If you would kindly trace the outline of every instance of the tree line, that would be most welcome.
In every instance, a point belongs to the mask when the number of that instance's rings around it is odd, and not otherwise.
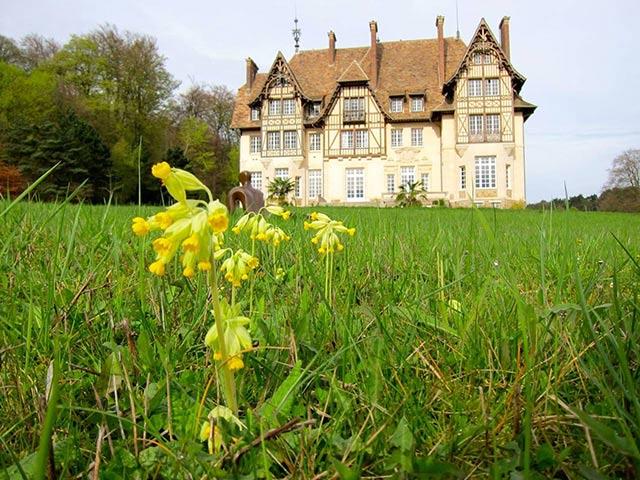
[[[595,194],[588,196],[579,195],[575,196],[542,201],[526,206],[532,209],[568,209],[586,211],[605,211],[640,212],[640,149],[630,149],[617,156],[612,163],[607,180],[600,195]]]
[[[235,95],[224,86],[194,84],[182,93],[175,93],[179,84],[167,69],[154,38],[104,25],[85,35],[74,35],[63,45],[37,35],[28,35],[19,41],[0,35],[0,193],[15,193],[59,162],[59,166],[37,190],[38,197],[47,200],[60,198],[77,189],[79,198],[92,202],[103,202],[112,197],[118,203],[137,201],[139,191],[143,202],[161,201],[160,187],[146,175],[152,164],[163,160],[196,173],[219,196],[237,183],[238,137],[230,127]],[[138,167],[142,170],[140,191],[138,187]]]

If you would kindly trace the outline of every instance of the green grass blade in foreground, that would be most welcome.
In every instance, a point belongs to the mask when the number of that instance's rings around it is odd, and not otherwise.
[[[34,182],[9,204],[4,210],[0,212],[0,219],[13,208],[26,196],[36,187],[50,175],[60,164],[60,162],[58,162]]]

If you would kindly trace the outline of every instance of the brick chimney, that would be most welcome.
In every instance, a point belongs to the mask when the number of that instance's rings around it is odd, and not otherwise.
[[[329,64],[334,64],[335,62],[336,54],[336,50],[335,46],[336,42],[336,37],[335,32],[331,31],[328,33],[329,41],[329,59],[328,57]]]
[[[510,49],[509,28],[509,24],[510,16],[504,16],[501,21],[499,26],[501,34],[501,47],[507,59],[510,60]]]
[[[444,16],[437,16],[436,21],[437,32],[438,52],[438,74],[439,84],[443,85],[445,81],[445,53],[444,30]]]
[[[375,88],[377,84],[378,74],[378,46],[377,39],[378,27],[376,21],[373,20],[369,22],[370,30],[370,82],[372,87]]]
[[[255,80],[258,69],[258,67],[250,57],[246,59],[246,83],[249,89],[251,89]]]

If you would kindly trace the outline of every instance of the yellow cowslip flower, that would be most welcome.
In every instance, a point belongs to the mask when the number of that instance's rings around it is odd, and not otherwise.
[[[271,243],[277,247],[283,241],[289,241],[290,237],[280,228],[272,225],[265,231],[266,241]]]
[[[152,166],[152,174],[153,176],[162,180],[165,180],[172,174],[170,165],[166,162],[161,162]]]
[[[141,217],[136,217],[132,219],[132,230],[136,236],[143,236],[147,234],[151,229],[149,224],[147,220]]]
[[[198,270],[203,271],[210,271],[212,266],[210,262],[208,261],[201,261],[197,263]]]
[[[223,443],[223,438],[221,432],[219,428],[213,425],[213,421],[214,420],[210,419],[204,422],[203,422],[200,433],[200,441],[207,441],[208,451],[210,455],[220,451]]]
[[[159,212],[153,216],[155,221],[156,221],[162,230],[166,230],[173,222],[173,218],[172,217],[169,213],[165,212]]]
[[[185,251],[190,252],[197,252],[200,246],[198,234],[193,234],[190,236],[182,242],[182,246]]]
[[[163,276],[165,273],[165,265],[163,261],[162,260],[158,260],[154,262],[149,266],[149,271],[154,274],[158,276]]]
[[[264,207],[268,212],[272,214],[280,217],[284,219],[284,220],[288,220],[289,219],[291,215],[291,211],[286,211],[283,207],[274,205],[269,205],[265,207]]]
[[[242,281],[248,279],[248,274],[259,265],[258,259],[239,249],[223,262],[221,267],[221,271],[225,272],[224,278],[231,283],[235,287],[239,287]]]
[[[181,169],[173,168],[166,162],[162,162],[152,166],[152,175],[160,179],[170,195],[180,203],[187,203],[186,192],[190,191],[205,190],[210,198],[212,197],[210,190],[193,174]]]
[[[227,207],[217,200],[208,203],[207,207],[208,213],[208,222],[215,234],[222,233],[227,230],[229,222],[228,212]]]
[[[319,245],[318,250],[319,254],[329,254],[343,251],[345,246],[341,243],[337,233],[345,233],[351,236],[355,235],[355,228],[349,228],[344,226],[343,222],[333,220],[326,215],[318,212],[313,212],[310,216],[311,222],[304,222],[304,228],[307,230],[317,230],[317,233],[312,237],[311,242],[316,245]]]
[[[232,370],[243,368],[242,353],[252,350],[252,340],[247,327],[250,323],[250,319],[240,314],[240,304],[230,306],[226,301],[222,301],[220,305],[223,325],[225,326],[224,337],[228,360],[228,367]],[[213,358],[217,361],[223,360],[219,347],[219,340],[217,326],[215,321],[207,333],[205,339],[205,345],[212,349],[214,353]]]

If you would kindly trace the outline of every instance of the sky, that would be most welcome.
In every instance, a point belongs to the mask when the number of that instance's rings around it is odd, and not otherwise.
[[[460,37],[468,43],[482,17],[486,19],[495,34],[499,37],[498,23],[504,15],[510,16],[511,59],[514,67],[528,79],[520,93],[524,99],[539,107],[525,124],[527,201],[533,202],[554,197],[564,197],[565,181],[569,195],[600,193],[613,158],[627,149],[640,148],[640,62],[636,61],[636,49],[640,37],[636,20],[640,17],[640,0],[536,0],[457,0]],[[302,49],[327,48],[327,31],[333,30],[337,37],[337,48],[369,45],[369,20],[377,20],[380,41],[404,40],[436,37],[435,17],[445,15],[445,36],[456,36],[456,0],[269,0],[217,1],[116,0],[102,1],[76,0],[0,0],[0,34],[16,39],[32,32],[65,43],[71,35],[87,33],[104,23],[155,37],[168,69],[181,83],[182,91],[193,83],[224,85],[235,91],[245,80],[245,58],[251,56],[262,71],[268,70],[279,49],[289,58],[295,53],[291,31],[295,15],[299,20]]]

